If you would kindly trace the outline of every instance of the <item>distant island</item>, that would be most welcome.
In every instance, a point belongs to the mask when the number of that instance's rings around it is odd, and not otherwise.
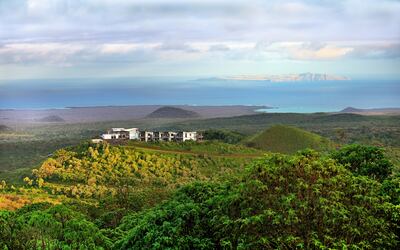
[[[350,80],[350,78],[343,76],[324,74],[311,73],[307,72],[309,73],[295,74],[271,75],[239,75],[233,76],[217,77],[198,79],[200,81],[208,80],[209,81],[222,81],[226,80],[243,81],[259,81],[280,82],[303,81],[343,81]]]

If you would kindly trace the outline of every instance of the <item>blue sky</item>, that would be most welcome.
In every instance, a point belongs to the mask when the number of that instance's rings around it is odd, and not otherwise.
[[[212,0],[170,0],[166,1],[154,0],[137,1],[117,0],[0,0],[0,79],[24,79],[47,78],[159,76],[212,76],[246,74],[279,74],[309,72],[337,74],[353,77],[400,77],[400,0],[341,0],[329,1],[295,0],[291,1],[273,0],[266,1],[252,0]]]

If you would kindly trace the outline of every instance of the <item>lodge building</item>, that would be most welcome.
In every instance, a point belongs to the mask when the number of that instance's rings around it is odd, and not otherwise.
[[[137,128],[131,128],[127,129],[123,128],[112,128],[100,136],[104,140],[136,140],[148,142],[165,141],[173,141],[177,142],[192,141],[199,141],[203,139],[202,134],[198,132],[194,131],[181,131],[177,132],[171,131],[141,131]]]

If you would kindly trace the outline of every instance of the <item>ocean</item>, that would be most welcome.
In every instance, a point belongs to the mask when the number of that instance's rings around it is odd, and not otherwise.
[[[0,81],[0,109],[45,109],[90,106],[160,105],[185,104],[190,105],[263,105],[274,108],[260,111],[275,112],[295,112],[304,113],[337,111],[349,106],[359,108],[371,108],[400,107],[400,80],[360,80],[338,81],[304,82],[235,81],[201,80],[195,80],[179,78],[109,78],[105,79],[71,79]]]

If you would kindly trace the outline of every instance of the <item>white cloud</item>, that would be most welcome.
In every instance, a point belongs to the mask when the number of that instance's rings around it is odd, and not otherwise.
[[[316,47],[303,46],[297,47],[290,47],[288,48],[290,55],[293,59],[302,60],[328,60],[340,58],[344,56],[353,50],[353,48],[349,47],[339,47],[332,45],[320,45]]]
[[[207,60],[211,61],[216,59],[228,61],[233,60],[247,62],[245,61],[261,62],[272,60],[289,60],[306,61],[329,60],[368,59],[400,58],[400,48],[399,43],[383,42],[303,42],[289,42],[264,42],[252,43],[244,42],[168,43],[79,43],[75,42],[53,43],[8,43],[0,45],[0,64],[20,64],[25,65],[42,64],[63,66],[69,66],[87,64],[113,63],[118,64],[151,62],[158,63],[177,61],[183,61],[194,64],[196,60]]]
[[[334,61],[341,63],[347,60],[399,60],[400,22],[400,1],[384,0],[347,0],[335,1],[291,0],[287,1],[277,0],[196,0],[192,1],[178,0],[140,0],[136,1],[124,0],[0,0],[0,68],[11,64],[23,67],[46,65],[77,67],[83,65],[90,65],[94,68],[101,64],[131,67],[141,64],[150,65],[146,72],[153,72],[151,66],[184,63],[186,68],[193,67],[200,61],[206,65],[211,65],[216,62],[225,65],[232,63],[254,63],[261,66],[269,61],[284,62]]]
[[[387,0],[376,1],[368,0],[318,1],[302,0],[281,1],[277,0],[265,1],[258,0],[214,1],[169,1],[85,0],[2,0],[0,4],[0,40],[11,42],[35,41],[48,42],[65,41],[128,42],[155,42],[160,43],[178,41],[183,43],[192,42],[257,41],[268,39],[273,41],[314,40],[326,41],[339,40],[360,40],[367,39],[384,40],[400,38],[400,2]]]

